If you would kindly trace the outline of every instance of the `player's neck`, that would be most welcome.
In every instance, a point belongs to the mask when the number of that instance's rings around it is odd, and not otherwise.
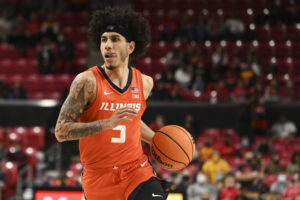
[[[129,70],[128,66],[128,62],[127,62],[113,69],[109,69],[104,65],[103,67],[110,80],[121,89],[125,87],[127,83],[128,79]]]

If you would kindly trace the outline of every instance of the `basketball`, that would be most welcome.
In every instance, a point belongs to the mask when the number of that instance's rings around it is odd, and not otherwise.
[[[168,125],[161,128],[157,131],[153,138],[150,146],[151,156],[159,166],[163,168],[168,170],[173,171],[179,170],[186,167],[192,160],[195,152],[195,143],[193,138],[187,130],[182,127],[175,125]]]

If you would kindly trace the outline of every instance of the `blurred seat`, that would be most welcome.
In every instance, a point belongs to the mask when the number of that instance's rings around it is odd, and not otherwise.
[[[75,44],[76,52],[76,56],[79,57],[86,57],[87,55],[88,50],[87,45],[87,43],[85,42],[80,42]]]
[[[37,126],[33,126],[35,127],[30,127],[28,128],[28,132],[27,137],[29,142],[28,146],[36,149],[43,150],[43,149],[45,145],[45,129],[43,127]]]
[[[28,74],[28,70],[27,69],[29,68],[27,59],[25,59],[21,58],[23,59],[18,59],[14,61],[14,67],[12,69],[12,73],[15,74],[20,74],[24,75]]]
[[[283,42],[287,40],[285,39],[289,39],[286,36],[286,26],[283,26],[279,25],[277,26],[271,26],[270,28],[272,40],[275,40],[277,42]]]
[[[28,148],[25,148],[24,152],[25,152],[28,158],[28,163],[34,170],[37,166],[37,149],[35,149],[31,147],[26,147]]]
[[[268,41],[272,39],[271,36],[271,34],[270,29],[265,26],[257,26],[255,30],[256,38],[259,41],[264,42]]]
[[[70,75],[66,74],[63,74],[59,75],[55,75],[55,91],[57,92],[61,92],[70,87],[72,81],[72,77]]]
[[[29,59],[28,62],[27,74],[37,74],[38,72],[38,63],[37,59]]]
[[[25,76],[23,80],[23,84],[22,84],[25,90],[27,90],[29,92],[34,92],[38,91],[39,87],[39,75],[35,74],[33,74],[31,75]]]
[[[7,177],[6,178],[6,185],[9,187],[15,187],[17,183],[18,177],[18,165],[17,163],[8,161],[9,162],[5,162],[1,164],[2,169],[5,171]]]
[[[14,66],[13,67],[13,63],[11,59],[1,59],[0,57],[0,74],[12,74],[12,70]]]
[[[266,177],[264,179],[266,184],[270,187],[273,183],[277,181],[278,175],[269,174],[264,176]]]
[[[39,82],[39,91],[48,92],[53,92],[55,90],[55,86],[56,82],[55,77],[54,75],[40,75]]]

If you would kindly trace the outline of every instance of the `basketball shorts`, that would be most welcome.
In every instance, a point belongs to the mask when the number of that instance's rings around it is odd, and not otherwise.
[[[118,166],[114,166],[110,168],[90,169],[84,168],[82,179],[82,185],[86,199],[89,200],[127,200],[131,193],[142,183],[146,181],[152,177],[156,177],[146,155],[143,155],[141,158],[133,162],[124,165]]]

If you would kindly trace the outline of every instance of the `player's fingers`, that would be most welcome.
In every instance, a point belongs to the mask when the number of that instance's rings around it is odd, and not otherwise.
[[[125,117],[120,118],[120,122],[125,121],[133,121],[133,119],[129,118],[128,119],[125,115]]]
[[[119,113],[118,117],[121,118],[125,116],[137,116],[137,114],[132,112],[127,112],[129,111],[125,112]]]
[[[129,112],[133,113],[137,113],[135,109],[133,108],[128,107],[124,107],[122,108],[121,108],[117,110],[119,112],[117,113]]]

